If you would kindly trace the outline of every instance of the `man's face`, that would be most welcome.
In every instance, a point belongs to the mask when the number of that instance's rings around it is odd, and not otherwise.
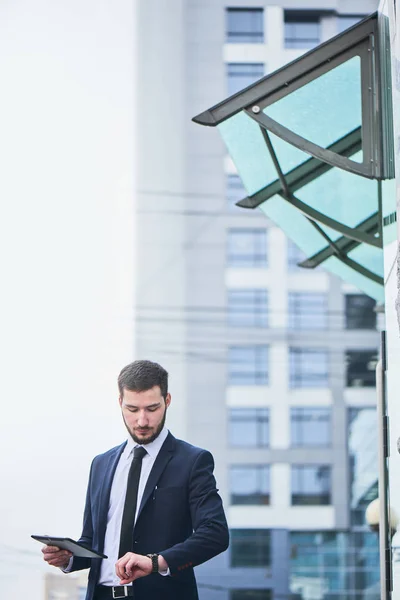
[[[171,401],[171,395],[167,394],[165,401],[161,394],[160,386],[155,386],[149,390],[138,392],[124,389],[122,398],[120,395],[119,402],[121,407],[123,420],[129,433],[135,442],[142,445],[148,444],[156,439],[163,428],[165,422],[167,409]]]

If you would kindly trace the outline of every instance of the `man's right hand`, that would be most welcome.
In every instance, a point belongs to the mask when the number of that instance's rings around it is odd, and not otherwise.
[[[47,546],[47,545],[42,548],[43,557],[46,562],[50,565],[61,568],[66,568],[72,555],[72,553],[66,550],[61,549],[55,546]]]

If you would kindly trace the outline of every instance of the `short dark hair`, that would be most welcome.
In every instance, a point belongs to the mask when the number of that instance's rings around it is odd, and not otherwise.
[[[164,400],[168,392],[168,372],[161,366],[157,363],[146,360],[138,360],[129,364],[122,369],[118,377],[118,389],[122,398],[124,389],[140,392],[149,390],[155,386],[159,386]]]

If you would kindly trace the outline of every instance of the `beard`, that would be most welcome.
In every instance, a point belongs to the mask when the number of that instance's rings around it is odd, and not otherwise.
[[[165,407],[164,413],[162,418],[158,425],[154,428],[142,428],[140,429],[148,431],[148,435],[145,434],[141,436],[137,436],[134,430],[131,430],[126,422],[123,414],[122,414],[124,422],[129,434],[136,444],[145,445],[150,443],[154,441],[159,435],[163,428],[165,424],[166,418],[167,407]]]

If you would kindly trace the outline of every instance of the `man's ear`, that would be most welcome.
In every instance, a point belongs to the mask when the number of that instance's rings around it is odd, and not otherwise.
[[[118,400],[119,402],[120,407],[122,407],[122,405],[123,399],[121,395],[120,395]]]
[[[169,406],[171,403],[171,394],[169,393],[168,392],[165,399],[165,403],[166,407],[170,407]]]

